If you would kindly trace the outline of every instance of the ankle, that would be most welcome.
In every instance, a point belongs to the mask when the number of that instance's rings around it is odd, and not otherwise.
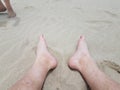
[[[79,70],[80,72],[88,70],[90,67],[92,70],[92,67],[97,68],[96,64],[93,60],[92,57],[84,55],[79,62],[80,68],[79,66]]]
[[[53,69],[57,66],[57,62],[54,58],[48,57],[49,58],[44,57],[46,58],[42,57],[40,58],[42,59],[37,58],[35,64],[36,65],[41,66],[49,71],[49,70]]]
[[[36,60],[33,66],[36,68],[36,67],[41,68],[44,70],[50,71],[48,70],[50,70],[49,66],[49,62],[47,62],[47,61],[43,59],[43,60],[36,59]]]

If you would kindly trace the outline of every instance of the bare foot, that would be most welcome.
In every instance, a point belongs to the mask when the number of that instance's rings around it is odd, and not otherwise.
[[[11,18],[15,17],[16,15],[17,14],[13,11],[8,11],[8,17]]]
[[[4,0],[8,13],[8,17],[11,18],[16,16],[16,14],[13,9],[11,5],[10,0]]]
[[[78,71],[81,73],[85,80],[88,84],[89,85],[91,90],[119,90],[120,88],[120,84],[119,84],[116,82],[112,80],[108,77],[101,71],[100,70],[90,55],[88,50],[87,45],[83,36],[81,36],[78,42],[77,50],[76,50],[74,54],[70,59],[68,63],[69,67]],[[96,82],[97,81],[99,82]]]
[[[38,44],[37,51],[37,55],[35,63],[33,65],[24,76],[24,77],[12,86],[9,90],[19,90],[17,89],[22,90],[42,90],[43,84],[45,80],[49,70],[52,69],[53,69],[57,66],[57,62],[55,58],[50,54],[47,48],[47,45],[43,36],[40,36],[40,40]]]
[[[48,52],[50,51],[48,51],[46,42],[43,36],[44,35],[40,36],[40,40],[38,44],[37,51],[37,56],[35,64],[37,63],[41,64],[45,66],[47,66],[48,70],[53,69],[57,66],[57,62],[55,58],[51,55],[52,54]]]
[[[0,12],[2,12],[6,11],[6,8],[1,1],[1,0],[0,1]]]
[[[78,70],[82,68],[83,63],[85,63],[85,58],[90,58],[90,56],[87,45],[85,41],[85,40],[84,36],[81,36],[78,42],[78,45],[76,50],[72,57],[70,59],[68,63],[68,64],[70,68]],[[89,61],[88,60],[88,62],[89,62]]]

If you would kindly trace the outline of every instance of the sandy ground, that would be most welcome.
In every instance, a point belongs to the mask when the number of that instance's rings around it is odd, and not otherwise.
[[[63,0],[11,0],[13,7],[17,14],[17,17],[13,19],[8,19],[6,13],[1,13],[0,16],[0,90],[5,90],[22,77],[26,70],[28,70],[33,63],[35,59],[35,52],[39,37],[40,34],[44,34],[46,38],[48,45],[50,51],[55,55],[58,60],[59,64],[57,68],[52,72],[48,76],[45,82],[43,90],[87,90],[87,86],[81,76],[78,72],[72,71],[67,67],[67,61],[74,51],[77,43],[77,41],[80,35],[85,35],[88,45],[91,54],[98,64],[102,71],[103,71],[108,75],[115,80],[120,83],[120,40],[120,0]]]

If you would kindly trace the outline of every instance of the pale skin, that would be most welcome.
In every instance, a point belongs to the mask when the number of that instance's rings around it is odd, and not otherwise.
[[[86,45],[85,37],[83,36],[81,36],[78,42],[78,45],[76,50],[74,54],[70,59],[68,63],[69,67],[76,70],[81,73],[84,78],[92,90],[120,90],[120,84],[116,82],[103,73],[98,67],[93,59],[90,54],[88,50],[87,43]]]
[[[47,74],[49,71],[49,70],[54,69],[57,65],[57,61],[49,52],[47,48],[46,42],[43,36],[42,37],[41,35],[40,40],[38,44],[37,52],[37,56],[35,61],[33,65],[29,71],[24,75],[22,79],[21,79],[8,90],[41,90],[45,79]]]
[[[11,18],[16,16],[16,14],[13,9],[11,5],[10,0],[4,0],[5,4],[5,7],[1,0],[0,1],[0,12],[3,12],[7,10],[8,12],[8,17]]]
[[[68,62],[68,66],[73,69],[76,70],[81,73],[92,90],[119,90],[120,88],[120,84],[119,84],[108,77],[99,69],[94,61],[90,55],[88,50],[87,45],[83,36],[81,36],[78,42],[77,48],[75,52]],[[46,42],[43,36],[40,36],[40,40],[38,44],[37,55],[36,59],[33,65],[30,69],[23,77],[23,78],[16,82],[9,90],[41,90],[46,77],[49,71],[49,70],[54,69],[57,65],[57,61],[53,55],[49,53]]]

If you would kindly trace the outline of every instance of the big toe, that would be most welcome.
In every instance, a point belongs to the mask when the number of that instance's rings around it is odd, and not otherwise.
[[[85,41],[85,37],[84,36],[80,36],[80,39],[78,41],[78,49],[80,49]]]
[[[41,46],[42,48],[46,48],[47,47],[45,39],[43,35],[40,36],[40,40],[38,46],[38,47]]]

